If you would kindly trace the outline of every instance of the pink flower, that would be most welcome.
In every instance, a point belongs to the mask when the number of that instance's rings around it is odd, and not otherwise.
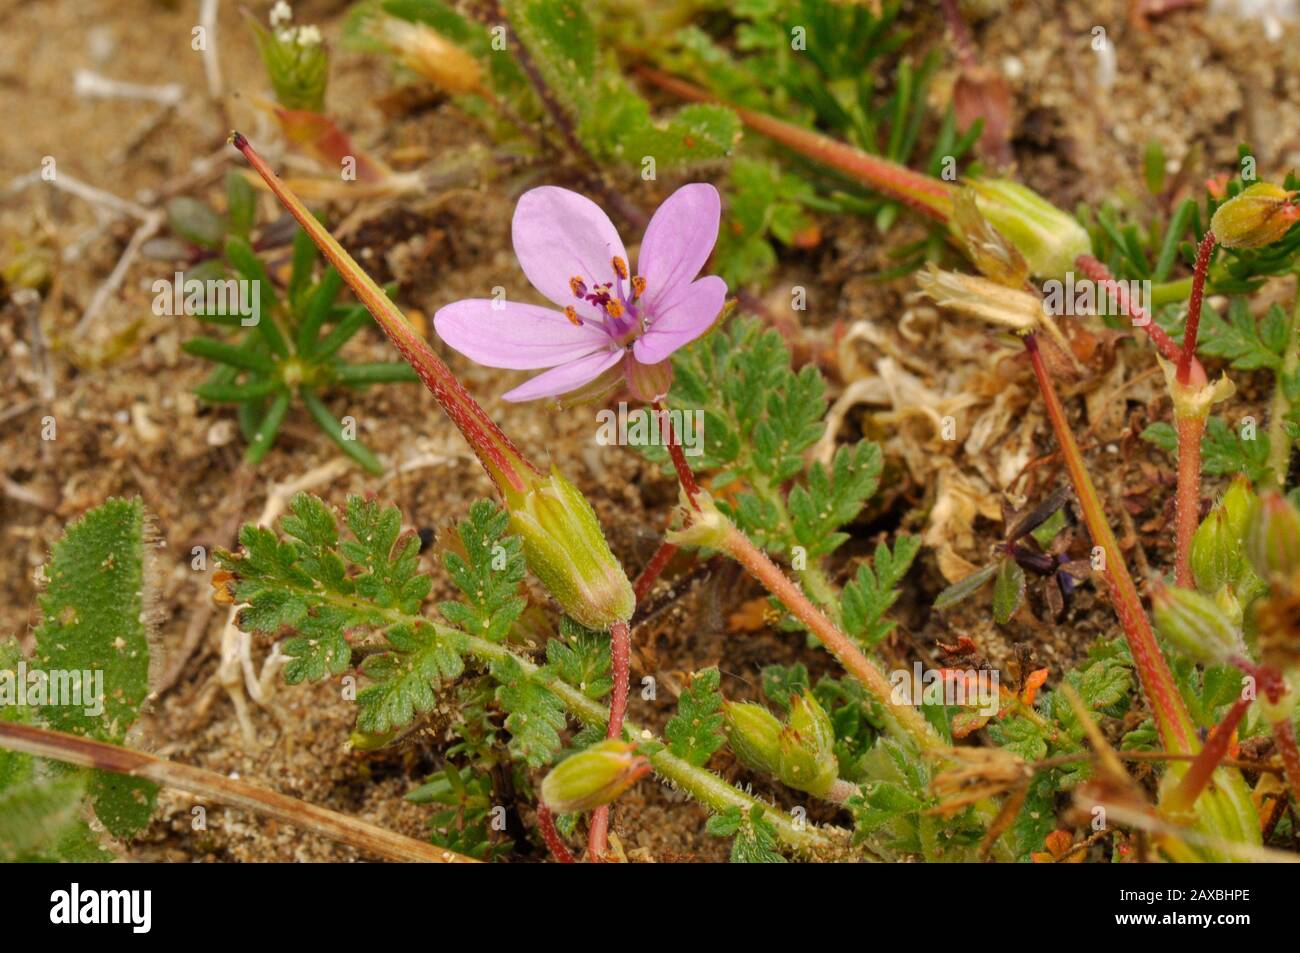
[[[529,282],[561,310],[508,301],[469,298],[441,308],[434,317],[435,330],[449,346],[482,365],[507,369],[549,369],[503,395],[507,400],[520,401],[563,395],[582,389],[584,396],[605,394],[625,378],[635,397],[651,401],[665,394],[671,381],[670,354],[707,332],[723,309],[728,288],[719,276],[696,277],[711,253],[718,234],[721,201],[714,186],[697,182],[678,189],[657,209],[646,230],[635,270],[629,270],[626,250],[611,221],[599,207],[582,195],[557,187],[537,187],[520,197],[511,228],[515,253]]]

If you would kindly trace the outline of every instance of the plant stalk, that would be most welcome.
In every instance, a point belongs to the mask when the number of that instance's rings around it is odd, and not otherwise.
[[[1269,466],[1278,489],[1285,489],[1292,453],[1292,440],[1286,431],[1286,418],[1293,408],[1285,393],[1282,381],[1295,375],[1300,365],[1300,275],[1298,275],[1295,299],[1286,331],[1282,365],[1275,375],[1274,393],[1270,409],[1269,428]]]
[[[395,861],[445,863],[479,863],[472,858],[381,828],[376,825],[211,771],[162,759],[145,753],[79,736],[24,724],[0,721],[0,747],[74,765],[141,778],[277,820],[354,848],[367,855]]]

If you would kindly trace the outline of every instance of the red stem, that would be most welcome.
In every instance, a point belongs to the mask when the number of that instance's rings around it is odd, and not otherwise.
[[[668,450],[681,485],[686,494],[691,505],[698,512],[700,508],[697,500],[700,490],[681,446],[676,437],[669,412],[664,403],[661,401],[654,404],[654,409],[660,416],[661,428],[666,428]]]
[[[1232,738],[1238,725],[1251,703],[1251,699],[1243,698],[1238,700],[1206,740],[1205,745],[1190,766],[1178,786],[1166,801],[1167,810],[1175,813],[1190,810],[1203,790],[1210,782],[1214,772],[1228,752]]]
[[[1185,386],[1189,383],[1192,359],[1194,355],[1198,334],[1199,324],[1209,260],[1214,248],[1216,240],[1212,231],[1207,230],[1199,244],[1189,303],[1183,343],[1177,369],[1177,381]]]
[[[610,703],[610,714],[606,737],[612,739],[620,738],[627,707],[630,678],[630,630],[627,623],[620,621],[611,626],[611,663],[614,682]],[[589,826],[588,853],[593,862],[602,862],[606,851],[610,809],[610,805],[603,805],[594,811]]]
[[[1056,438],[1094,543],[1104,551],[1105,567],[1101,573],[1122,626],[1146,697],[1166,749],[1181,754],[1194,753],[1198,747],[1194,729],[1166,661],[1157,642],[1098,495],[1085,466],[1082,455],[1033,334],[1024,336],[1024,346],[1029,354]]]
[[[1175,415],[1175,423],[1178,445],[1178,466],[1176,496],[1176,533],[1175,578],[1178,586],[1189,589],[1196,588],[1190,562],[1192,539],[1198,527],[1200,511],[1201,440],[1205,427],[1205,419],[1200,417]]]
[[[566,846],[555,826],[553,816],[544,803],[538,802],[536,810],[538,827],[548,847],[559,863],[576,863],[576,859]]]
[[[1076,267],[1103,290],[1112,295],[1131,320],[1133,326],[1143,329],[1161,354],[1170,362],[1178,362],[1181,357],[1181,350],[1169,335],[1157,324],[1149,313],[1131,300],[1124,285],[1117,282],[1105,264],[1089,254],[1076,258]]]
[[[642,602],[664,569],[678,551],[679,547],[673,543],[665,541],[657,549],[634,583],[634,594],[638,606]]]

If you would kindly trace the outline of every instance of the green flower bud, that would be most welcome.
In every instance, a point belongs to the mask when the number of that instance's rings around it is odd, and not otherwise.
[[[1266,580],[1275,575],[1288,576],[1300,567],[1300,511],[1278,491],[1269,491],[1261,496],[1259,502],[1253,509],[1246,535],[1246,552],[1257,573]]]
[[[539,481],[525,493],[507,495],[511,530],[522,538],[524,554],[529,567],[568,615],[588,628],[605,629],[617,622],[630,620],[635,608],[635,595],[623,569],[611,552],[592,508],[578,489],[554,469],[548,479]]]
[[[636,754],[634,744],[614,739],[607,739],[567,758],[548,773],[541,785],[541,800],[555,814],[564,814],[588,811],[612,802],[650,771],[648,759]]]
[[[1192,539],[1190,557],[1192,571],[1199,592],[1210,594],[1217,593],[1221,588],[1235,584],[1246,567],[1241,537],[1234,533],[1229,515],[1225,507],[1221,505],[1214,508],[1198,528]]]
[[[1210,228],[1219,244],[1229,248],[1255,248],[1270,244],[1282,238],[1300,216],[1300,209],[1290,201],[1295,194],[1271,183],[1257,183],[1248,187],[1236,196],[1220,205],[1212,218]]]
[[[1220,504],[1227,515],[1232,534],[1239,544],[1244,546],[1246,535],[1258,498],[1251,486],[1249,479],[1243,474],[1238,474],[1231,483]]]
[[[285,109],[322,113],[328,77],[328,53],[321,39],[319,30],[313,26],[276,28],[273,32],[265,29],[250,16],[247,20],[254,33],[258,49],[269,76],[277,100]]]
[[[1230,617],[1213,599],[1192,590],[1174,587],[1158,586],[1153,594],[1154,619],[1160,634],[1180,651],[1199,662],[1208,664],[1225,662],[1233,656],[1243,652],[1239,630]]]
[[[786,785],[821,797],[831,788],[838,776],[838,763],[834,754],[834,732],[829,716],[810,693],[792,696],[790,715],[787,726],[780,734],[777,777]]]
[[[978,196],[978,208],[991,225],[1015,247],[1028,263],[1030,271],[1037,277],[1062,279],[1074,268],[1077,257],[1091,253],[1091,243],[1088,233],[1073,216],[1057,208],[1034,192],[1020,184],[1005,180],[973,180],[971,186]]]
[[[725,733],[732,751],[741,762],[751,769],[773,775],[778,774],[780,762],[782,725],[767,709],[759,704],[724,701],[722,707]]]

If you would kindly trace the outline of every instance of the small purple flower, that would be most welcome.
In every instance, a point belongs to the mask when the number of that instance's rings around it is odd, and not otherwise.
[[[706,332],[723,309],[728,289],[719,276],[696,277],[711,253],[718,234],[721,201],[714,186],[697,182],[678,189],[657,209],[645,232],[635,271],[629,270],[626,250],[613,224],[600,208],[582,195],[557,187],[537,187],[520,197],[511,228],[515,253],[529,282],[561,311],[528,304],[484,299],[461,300],[439,309],[434,318],[435,330],[449,346],[482,365],[507,369],[550,368],[503,395],[507,400],[520,401],[563,395],[582,389],[583,396],[607,394],[623,377],[636,397],[651,401],[665,394],[671,381],[670,354]]]

